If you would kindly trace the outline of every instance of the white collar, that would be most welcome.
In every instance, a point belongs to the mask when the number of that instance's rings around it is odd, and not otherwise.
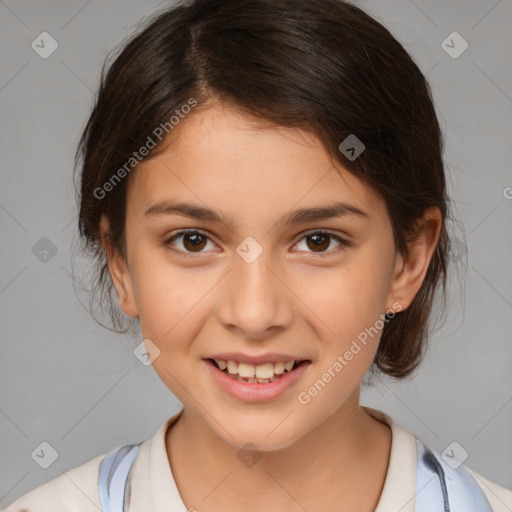
[[[167,456],[165,438],[168,428],[176,421],[183,411],[182,408],[178,413],[166,420],[156,432],[153,437],[141,443],[139,453],[132,468],[131,477],[137,484],[131,491],[130,508],[134,510],[151,510],[155,512],[168,512],[171,506],[173,511],[180,512],[187,512],[177,488]],[[392,510],[403,512],[414,512],[415,477],[416,473],[416,454],[415,437],[382,411],[363,406],[366,411],[378,420],[389,425],[392,431],[392,441],[389,465],[382,493],[375,512],[388,512]]]

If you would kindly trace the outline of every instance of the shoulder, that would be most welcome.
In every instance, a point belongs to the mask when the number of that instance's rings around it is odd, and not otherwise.
[[[464,466],[476,481],[484,493],[493,511],[494,512],[510,512],[512,509],[512,490],[506,488],[488,479],[476,471],[466,465]]]
[[[83,464],[63,473],[56,478],[38,487],[22,496],[0,512],[97,512],[102,510],[101,501],[99,495],[99,480],[101,463],[108,454],[115,452],[118,448],[139,445],[138,451],[130,471],[133,478],[127,480],[125,498],[128,505],[132,504],[135,510],[154,510],[158,507],[148,507],[147,503],[155,499],[152,493],[153,485],[160,485],[158,496],[161,502],[180,503],[178,491],[171,488],[168,482],[174,483],[165,448],[165,434],[170,425],[174,423],[183,411],[183,407],[179,412],[165,421],[152,437],[134,443],[122,445],[107,451]],[[120,460],[115,453],[114,458],[116,467],[120,464]],[[132,479],[137,483],[132,487],[130,481]]]
[[[455,478],[456,474],[463,475],[465,471],[470,475],[487,500],[492,512],[512,512],[512,491],[488,479],[470,467],[466,464],[462,464],[456,473],[448,466],[438,452],[399,424],[384,412],[368,407],[363,407],[367,412],[377,419],[387,424],[391,427],[393,434],[388,475],[383,492],[383,499],[392,494],[404,493],[409,489],[409,495],[413,496],[417,494],[415,489],[418,477],[418,448],[424,446],[434,453],[439,462],[451,477]],[[396,486],[393,482],[400,482],[400,491]],[[377,510],[388,510],[389,506]],[[409,510],[408,505],[402,510]]]
[[[97,512],[102,509],[98,491],[98,485],[99,467],[107,452],[79,466],[78,466],[43,484],[22,496],[6,508],[3,512],[61,512],[72,510],[79,510],[83,512]]]

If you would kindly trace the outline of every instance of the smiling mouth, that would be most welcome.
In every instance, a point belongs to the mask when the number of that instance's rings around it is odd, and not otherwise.
[[[252,383],[265,384],[279,380],[287,374],[292,372],[300,366],[309,364],[310,360],[298,360],[285,363],[281,362],[273,363],[266,363],[259,365],[253,365],[245,363],[238,363],[234,361],[229,361],[217,360],[209,358],[208,361],[225,374],[232,379],[247,383]]]

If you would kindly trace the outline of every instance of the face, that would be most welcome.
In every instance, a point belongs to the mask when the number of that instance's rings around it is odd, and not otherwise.
[[[392,229],[383,198],[332,160],[312,135],[297,130],[264,127],[226,107],[214,106],[191,114],[181,124],[179,137],[162,155],[138,165],[128,186],[126,221],[127,262],[118,258],[110,261],[110,269],[123,310],[130,316],[139,316],[142,334],[150,354],[158,355],[152,364],[163,382],[194,415],[226,442],[241,447],[250,441],[264,451],[286,447],[323,423],[353,400],[377,350],[385,312],[394,313],[407,306],[422,280],[420,269],[414,280],[394,247]],[[230,371],[269,380],[244,383],[226,374]],[[283,369],[284,362],[303,361],[290,371]],[[338,204],[328,215],[314,215]],[[224,372],[211,361],[217,359],[221,368],[230,360]],[[190,208],[176,208],[177,203],[189,204]]]

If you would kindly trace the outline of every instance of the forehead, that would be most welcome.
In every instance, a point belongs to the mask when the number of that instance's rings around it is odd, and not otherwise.
[[[225,106],[215,105],[209,108],[191,113],[180,122],[177,133],[171,133],[165,150],[158,156],[139,164],[130,178],[127,201],[127,208],[138,216],[143,215],[152,206],[170,199],[208,206],[222,212],[234,221],[244,218],[255,220],[265,213],[274,219],[276,214],[302,207],[343,202],[357,209],[382,213],[383,200],[374,190],[331,159],[317,138],[312,134],[301,130],[271,126]]]

